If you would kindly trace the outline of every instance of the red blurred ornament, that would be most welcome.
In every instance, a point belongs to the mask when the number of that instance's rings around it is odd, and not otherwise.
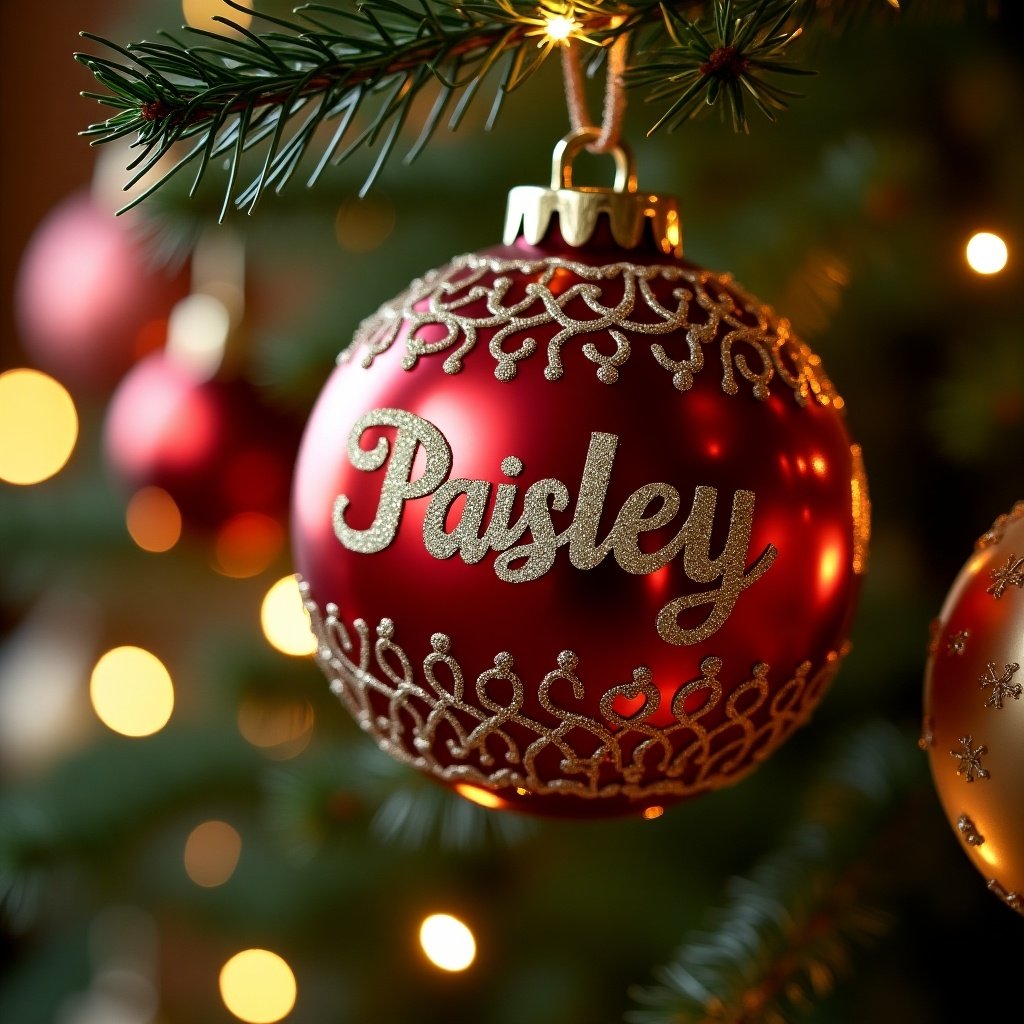
[[[1018,502],[1009,514],[1000,516],[975,545],[975,550],[954,581],[933,630],[926,673],[924,727],[921,745],[928,753],[932,774],[946,815],[973,864],[986,879],[989,889],[1024,916],[1024,814],[1020,813],[1024,775],[1024,601],[1024,502]]]
[[[149,486],[163,488],[177,504],[186,525],[199,532],[224,531],[238,533],[237,526],[248,524],[250,534],[258,533],[261,521],[270,519],[279,525],[286,511],[298,431],[292,422],[268,406],[245,380],[200,379],[162,351],[146,357],[126,375],[112,397],[105,426],[105,448],[109,464],[126,487],[133,491]]]
[[[572,157],[594,135],[583,130],[556,149],[553,188],[513,190],[505,243],[431,272],[365,322],[317,401],[299,454],[293,504],[294,547],[323,667],[334,690],[383,749],[485,805],[580,817],[643,811],[735,781],[771,752],[811,712],[841,658],[866,556],[869,506],[859,449],[850,443],[835,395],[816,358],[770,310],[730,281],[682,260],[675,201],[636,193],[629,155],[620,148],[617,190],[571,189]]]
[[[162,345],[170,307],[186,293],[185,277],[149,267],[149,258],[128,220],[116,217],[82,190],[60,203],[37,228],[24,253],[16,285],[16,310],[20,337],[27,353],[40,365],[68,383],[94,389],[110,386],[140,357]]]

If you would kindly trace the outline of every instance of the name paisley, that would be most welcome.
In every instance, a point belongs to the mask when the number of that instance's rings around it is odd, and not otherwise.
[[[755,493],[741,489],[734,492],[725,544],[713,557],[710,548],[718,501],[717,488],[697,485],[689,512],[669,542],[654,552],[642,551],[638,540],[643,533],[661,529],[677,520],[682,506],[679,491],[668,483],[654,482],[638,488],[623,502],[606,537],[597,539],[620,440],[615,434],[592,432],[586,455],[571,524],[559,532],[552,514],[566,512],[573,497],[567,485],[554,477],[537,480],[526,487],[519,516],[513,519],[519,484],[498,484],[489,521],[484,522],[494,488],[490,481],[450,477],[453,451],[444,435],[428,420],[404,410],[383,408],[369,411],[354,422],[346,448],[354,469],[373,473],[386,465],[375,518],[367,529],[353,529],[345,520],[351,499],[340,494],[333,508],[333,529],[340,543],[352,551],[370,554],[386,549],[396,537],[406,501],[431,496],[422,526],[425,549],[439,560],[459,555],[466,564],[479,563],[488,552],[495,552],[494,573],[504,582],[523,583],[543,577],[553,566],[560,548],[567,547],[569,562],[580,571],[594,568],[611,555],[624,571],[640,576],[654,572],[681,556],[686,578],[705,589],[670,600],[658,613],[656,627],[660,638],[674,645],[693,645],[713,635],[726,622],[740,594],[768,571],[778,553],[769,543],[751,565],[746,565],[755,503]],[[370,450],[359,444],[365,432],[384,427],[397,428],[393,441],[381,435]],[[523,472],[523,463],[513,455],[501,461],[502,472],[512,480]],[[678,618],[693,609],[708,609],[701,622],[683,627]],[[451,509],[459,498],[465,498],[458,522],[449,530]],[[414,464],[420,447],[425,455],[423,471],[414,477]]]

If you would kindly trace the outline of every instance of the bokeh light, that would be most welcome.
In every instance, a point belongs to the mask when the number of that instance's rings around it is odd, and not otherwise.
[[[345,250],[355,253],[365,253],[378,248],[393,232],[396,221],[395,207],[385,199],[373,197],[364,199],[348,199],[339,206],[335,221],[335,232],[338,243]]]
[[[424,919],[420,927],[419,937],[421,946],[428,960],[440,969],[452,972],[465,971],[473,962],[476,955],[476,943],[472,932],[461,920],[449,914],[433,914]]]
[[[968,241],[965,249],[967,264],[977,273],[983,275],[989,275],[997,273],[1004,269],[1008,260],[1008,251],[1007,246],[1003,239],[991,232],[976,232]]]
[[[297,989],[295,977],[287,962],[277,954],[265,949],[247,949],[237,954],[227,961],[220,972],[219,987],[223,1003],[233,1015],[249,1024],[271,1024],[282,1019],[290,1013],[295,1004]]]
[[[213,20],[215,16],[225,17],[243,28],[248,28],[252,21],[252,15],[241,12],[229,6],[221,0],[182,0],[182,12],[186,21],[189,26],[215,32],[222,35],[238,35],[235,31],[221,23]],[[253,0],[235,0],[239,5],[252,9]]]
[[[642,815],[645,820],[655,820],[663,816],[664,812],[664,807],[660,805],[650,805],[643,810]]]
[[[143,550],[155,553],[165,552],[173,548],[180,538],[182,530],[182,517],[177,505],[171,495],[160,487],[148,486],[137,491],[129,501],[126,510],[126,526],[133,541]]]
[[[315,716],[312,707],[307,700],[286,697],[253,695],[245,698],[239,706],[237,722],[240,733],[251,744],[263,750],[275,759],[282,760],[296,756],[304,750],[310,741],[315,723]]]
[[[36,484],[53,476],[65,465],[73,450],[78,437],[78,419],[74,404],[67,390],[54,378],[35,370],[20,367],[0,374],[0,479],[14,484],[25,485]]]
[[[276,581],[268,591],[261,605],[261,624],[265,637],[272,646],[283,653],[294,656],[306,656],[315,653],[317,644],[310,627],[309,618],[303,604],[296,577],[290,575]]]
[[[106,652],[94,666],[90,683],[90,698],[96,714],[111,730],[126,736],[137,737],[148,736],[162,729],[172,715],[174,696],[172,680],[166,668],[158,658],[144,649],[132,646],[121,646]]]
[[[223,361],[231,327],[231,315],[226,305],[219,298],[206,294],[194,293],[176,303],[168,319],[166,350],[168,357],[185,369],[195,381],[206,381],[215,376]]]
[[[209,820],[195,827],[186,840],[183,857],[186,874],[197,885],[208,888],[220,886],[229,880],[236,868],[241,852],[241,836],[229,823],[218,820]]]
[[[272,517],[259,512],[243,512],[231,517],[221,526],[216,535],[214,549],[214,568],[223,575],[239,579],[255,576],[267,569],[278,555],[284,542],[284,532],[280,523]]]
[[[453,788],[459,795],[473,803],[489,809],[500,809],[506,806],[505,801],[496,794],[488,790],[466,783],[457,783]]]

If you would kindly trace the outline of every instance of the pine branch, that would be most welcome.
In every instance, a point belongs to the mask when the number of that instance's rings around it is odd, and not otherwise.
[[[802,34],[803,28],[794,24],[797,3],[763,0],[743,15],[731,0],[715,3],[710,24],[695,23],[681,16],[667,5],[664,9],[665,29],[675,44],[660,58],[656,51],[641,53],[636,67],[626,73],[631,84],[653,86],[646,98],[649,103],[669,99],[670,105],[647,134],[667,125],[669,131],[724,99],[735,131],[749,131],[745,93],[769,120],[775,121],[775,112],[787,109],[790,100],[802,95],[774,84],[766,75],[805,75],[814,73],[785,59],[788,47]]]
[[[811,796],[806,818],[792,830],[777,851],[761,860],[748,878],[734,878],[727,887],[725,905],[709,914],[707,928],[690,936],[669,965],[658,970],[659,986],[634,990],[632,996],[645,1008],[628,1013],[630,1024],[685,1024],[714,1021],[742,1024],[791,1021],[829,993],[837,977],[848,970],[853,948],[871,941],[887,929],[887,914],[868,905],[884,864],[892,861],[892,851],[879,840],[923,775],[912,741],[885,723],[861,728],[851,736]]]
[[[536,71],[552,47],[536,44],[537,28],[517,13],[526,3],[456,5],[445,0],[424,0],[412,9],[391,0],[367,0],[352,11],[312,3],[296,10],[296,22],[261,16],[274,30],[258,35],[224,17],[216,19],[237,32],[232,38],[194,29],[188,31],[202,42],[188,45],[166,34],[160,42],[142,42],[123,47],[95,36],[83,35],[115,51],[123,60],[75,54],[109,92],[85,94],[118,111],[112,116],[84,132],[102,143],[134,134],[141,153],[129,168],[135,172],[127,188],[158,167],[180,143],[191,141],[191,149],[128,209],[189,164],[196,165],[193,192],[217,157],[228,157],[229,172],[221,217],[232,199],[251,210],[266,187],[282,190],[326,121],[338,122],[325,146],[307,184],[313,185],[331,162],[339,163],[364,145],[379,144],[378,157],[361,191],[365,193],[387,159],[418,95],[431,85],[439,95],[407,160],[415,157],[442,121],[453,99],[460,99],[448,123],[455,127],[483,80],[500,68],[499,93],[511,92]],[[270,139],[258,177],[235,198],[232,192],[240,158],[248,149]],[[612,31],[607,14],[593,29],[598,40],[625,30],[624,26]],[[365,127],[357,131],[354,122],[371,107]]]
[[[530,78],[557,46],[545,27],[556,14],[574,25],[570,36],[594,43],[596,64],[608,44],[627,33],[647,47],[629,82],[656,85],[648,99],[671,97],[673,88],[713,101],[722,95],[734,108],[734,121],[743,125],[742,88],[766,111],[782,107],[790,94],[764,81],[764,71],[795,72],[782,55],[796,33],[782,28],[793,6],[772,0],[713,0],[714,33],[688,17],[708,5],[687,0],[603,4],[583,0],[491,0],[421,0],[410,6],[391,0],[366,0],[350,10],[313,3],[296,9],[294,21],[258,15],[271,29],[258,34],[226,18],[217,19],[236,33],[229,37],[191,28],[189,43],[168,35],[123,47],[95,36],[83,35],[113,51],[115,58],[75,54],[108,92],[85,94],[116,111],[82,133],[101,143],[133,135],[140,153],[130,166],[129,188],[153,171],[159,179],[124,208],[131,208],[185,167],[194,167],[193,194],[212,165],[227,163],[221,219],[232,202],[251,211],[267,187],[281,192],[311,148],[320,152],[307,183],[312,186],[330,164],[338,164],[365,146],[377,146],[377,157],[360,193],[365,194],[391,154],[416,98],[432,89],[436,98],[406,159],[413,160],[443,121],[456,128],[487,78],[494,76],[498,83],[488,124],[493,124],[504,97]],[[256,177],[235,195],[242,156],[262,142],[267,149]],[[675,122],[692,107],[677,100],[663,121]],[[319,131],[329,121],[337,125],[329,136]],[[162,166],[172,158],[178,161],[166,172]]]

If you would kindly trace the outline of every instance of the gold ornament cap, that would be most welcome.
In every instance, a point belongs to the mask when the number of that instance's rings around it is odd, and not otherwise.
[[[678,202],[675,197],[638,192],[634,154],[624,142],[618,142],[609,151],[617,166],[613,188],[575,186],[573,182],[573,162],[582,151],[601,136],[598,129],[585,126],[559,140],[553,151],[551,187],[517,186],[509,191],[503,243],[510,246],[521,234],[530,245],[538,244],[550,228],[553,216],[557,214],[560,233],[568,245],[580,248],[593,238],[601,214],[607,215],[613,240],[623,248],[634,249],[642,243],[646,229],[650,231],[656,248],[666,255],[683,256],[682,233]]]

